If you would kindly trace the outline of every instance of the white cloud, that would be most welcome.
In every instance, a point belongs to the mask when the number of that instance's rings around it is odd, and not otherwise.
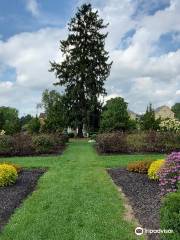
[[[39,16],[40,12],[39,13],[39,8],[37,0],[26,0],[26,7],[29,12],[34,16],[36,17]]]
[[[112,97],[121,96],[128,102],[131,109],[138,112],[142,112],[146,109],[146,105],[151,102],[156,106],[167,104],[170,105],[180,100],[180,49],[174,52],[165,53],[160,56],[156,53],[157,47],[157,43],[161,35],[173,31],[180,31],[180,20],[179,18],[180,4],[179,0],[172,0],[170,7],[157,11],[153,16],[141,15],[138,19],[132,18],[135,8],[132,0],[111,0],[107,1],[99,0],[93,0],[94,6],[99,9],[100,15],[104,18],[105,22],[110,22],[108,29],[109,33],[106,46],[110,52],[110,56],[113,61],[113,64],[110,77],[106,83],[108,94],[106,100]],[[65,38],[67,33],[66,28],[60,29],[47,28],[31,33],[22,33],[9,38],[6,42],[0,41],[0,61],[2,66],[13,67],[16,71],[16,77],[15,82],[11,83],[7,81],[0,83],[0,100],[1,104],[15,106],[20,109],[22,113],[32,112],[35,108],[35,104],[40,101],[42,91],[48,87],[52,87],[52,83],[55,82],[54,74],[48,72],[49,66],[49,60],[61,60],[59,50],[59,40]],[[122,39],[126,33],[135,28],[135,33],[126,49],[118,48],[121,44]]]
[[[65,35],[65,29],[56,29],[46,28],[33,33],[22,33],[10,38],[7,42],[0,42],[0,60],[3,64],[16,70],[16,78],[14,83],[8,82],[0,82],[1,93],[6,92],[8,99],[4,100],[5,95],[1,94],[0,99],[1,104],[4,102],[17,107],[21,106],[21,112],[27,112],[25,103],[27,103],[27,107],[32,109],[35,107],[34,103],[40,101],[42,91],[47,87],[51,87],[55,81],[54,74],[49,72],[50,65],[49,60],[59,60],[60,62],[61,57],[58,52],[59,44],[59,39],[64,39]],[[20,103],[23,102],[22,106]]]

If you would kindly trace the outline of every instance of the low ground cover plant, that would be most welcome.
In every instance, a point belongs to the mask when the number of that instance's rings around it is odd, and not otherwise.
[[[159,178],[159,175],[158,174],[160,170],[163,166],[165,164],[165,160],[163,159],[158,159],[160,160],[153,161],[150,166],[148,170],[148,175],[149,179],[156,180],[160,179]]]
[[[160,223],[161,229],[169,229],[173,230],[173,233],[169,234],[168,235],[168,240],[178,240],[180,235],[180,190],[176,191],[178,192],[170,193],[163,199],[162,204],[160,211]],[[167,234],[162,234],[161,237],[161,239],[167,239]]]
[[[127,169],[128,171],[142,173],[147,174],[148,170],[150,166],[153,161],[151,160],[146,160],[142,161],[139,161],[131,163],[128,164]]]
[[[8,164],[3,163],[5,164],[0,164],[0,187],[2,187],[10,185],[16,182],[18,175],[16,168],[12,165]]]
[[[175,150],[179,150],[180,148],[180,133],[166,132],[149,131],[147,132],[141,132],[129,133],[121,132],[107,133],[99,134],[96,139],[96,145],[98,152],[103,153],[153,153],[151,152],[158,153],[169,153]]]
[[[1,136],[0,137],[0,156],[21,156],[32,155],[41,154],[56,153],[64,148],[66,143],[68,139],[67,136],[66,136],[59,134],[44,134],[32,135],[20,133],[12,136],[5,135]]]

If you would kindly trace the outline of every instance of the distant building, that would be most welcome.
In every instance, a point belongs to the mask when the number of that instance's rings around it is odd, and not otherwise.
[[[137,119],[137,114],[134,112],[130,110],[128,110],[128,112],[130,119],[135,120]]]
[[[40,113],[39,118],[39,120],[42,127],[45,123],[46,116],[45,113]]]
[[[167,106],[161,106],[156,109],[155,110],[155,118],[158,119],[158,118],[165,119],[169,118],[170,119],[174,119],[175,117],[175,115],[173,111]]]
[[[174,113],[170,108],[171,107],[165,106],[161,106],[156,109],[155,110],[155,117],[156,119],[160,118],[162,119],[166,119],[168,118],[173,119],[175,118],[175,114]],[[141,115],[134,112],[130,110],[128,110],[128,111],[130,118],[130,119],[137,120],[135,119],[140,119]]]

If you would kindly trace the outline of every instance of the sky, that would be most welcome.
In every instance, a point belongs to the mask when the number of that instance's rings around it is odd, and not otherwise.
[[[124,98],[128,104],[129,108],[135,112],[141,113],[145,111],[148,104],[152,103],[155,108],[162,105],[172,106],[176,102],[180,102],[180,0],[91,0],[91,1],[77,0],[0,0],[0,106],[8,106],[18,108],[20,115],[31,114],[36,114],[36,106],[41,100],[43,90],[47,88],[54,89],[53,84],[56,80],[54,74],[49,72],[50,65],[49,61],[54,61],[60,62],[62,58],[59,48],[59,41],[65,39],[68,33],[67,24],[82,3],[91,3],[94,9],[98,10],[105,23],[109,23],[107,30],[109,34],[106,41],[106,50],[108,50],[110,58],[113,62],[111,73],[105,84],[108,94],[106,99],[113,97],[120,96]],[[56,90],[63,92],[62,87],[56,87]]]

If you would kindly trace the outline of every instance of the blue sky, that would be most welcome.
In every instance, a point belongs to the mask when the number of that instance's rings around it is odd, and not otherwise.
[[[129,108],[137,112],[143,112],[149,102],[153,103],[154,107],[161,105],[171,105],[180,100],[180,20],[179,16],[180,8],[180,0],[111,0],[91,0],[93,7],[98,10],[100,15],[105,21],[110,23],[108,29],[109,34],[106,43],[106,47],[114,63],[112,67],[111,74],[106,84],[108,94],[107,98],[118,96],[124,97],[129,104]],[[69,20],[75,13],[78,7],[85,1],[79,0],[0,0],[0,99],[1,105],[6,105],[18,108],[21,115],[28,113],[34,114],[36,104],[41,101],[41,97],[42,91],[46,88],[51,88],[55,78],[53,74],[48,72],[49,64],[49,60],[56,60],[60,62],[62,58],[59,48],[59,40],[65,39],[67,35],[67,24]],[[63,91],[59,87],[58,91]]]
[[[78,3],[74,0],[70,1],[46,0],[41,0],[37,1],[37,14],[34,10],[33,14],[33,8],[28,7],[28,2],[34,2],[36,1],[20,0],[1,0],[0,17],[0,23],[1,37],[4,41],[11,36],[25,31],[32,32],[44,27],[61,27],[65,25],[74,10],[74,6]]]

